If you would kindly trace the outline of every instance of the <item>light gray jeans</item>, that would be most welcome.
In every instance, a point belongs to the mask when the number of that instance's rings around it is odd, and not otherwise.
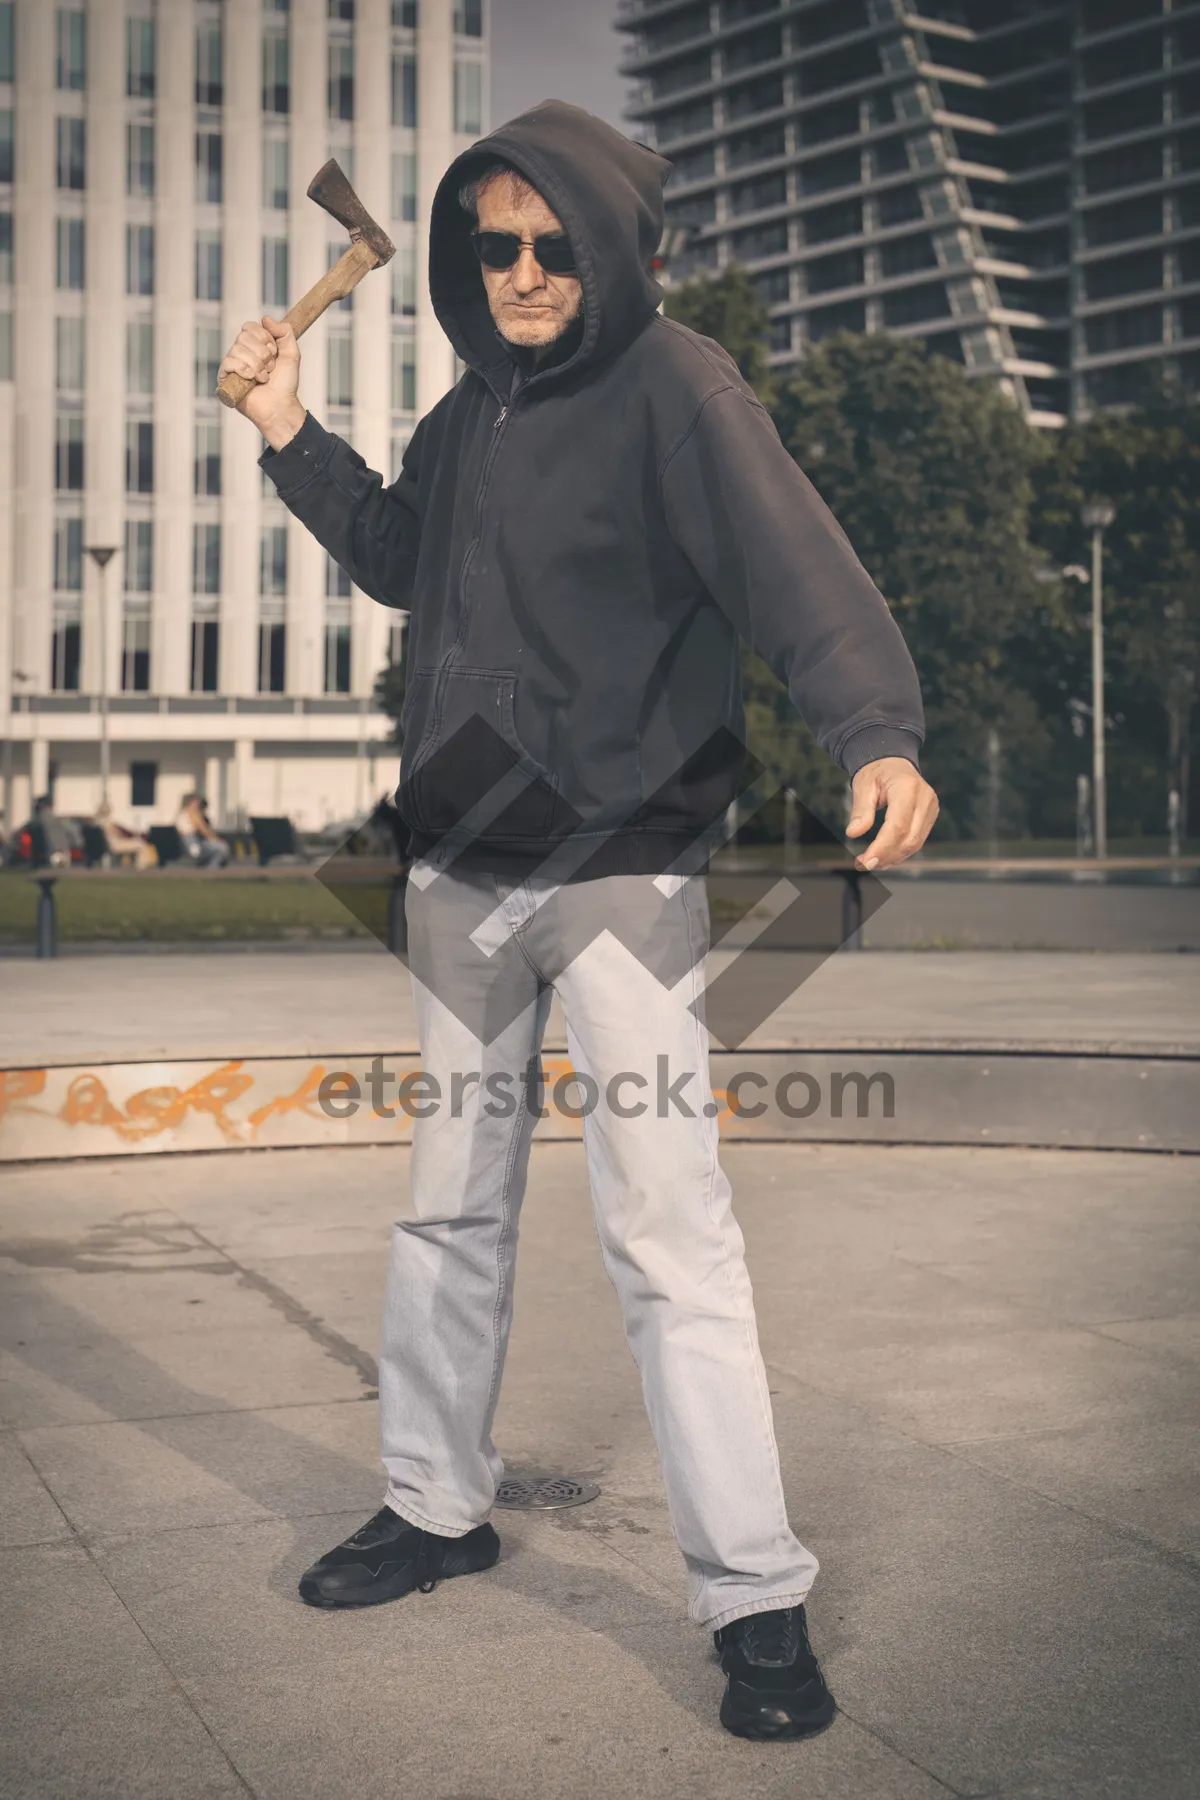
[[[584,1110],[583,1135],[596,1227],[607,1273],[616,1289],[659,1452],[674,1531],[689,1574],[691,1617],[711,1629],[740,1616],[801,1602],[818,1568],[789,1527],[742,1238],[721,1166],[700,995],[709,919],[703,877],[612,876],[560,886],[416,864],[407,897],[409,945],[424,1075],[413,1133],[412,1216],[395,1227],[386,1295],[380,1363],[381,1435],[390,1506],[411,1522],[446,1535],[463,1535],[488,1517],[503,1467],[490,1436],[510,1328],[517,1231],[539,1091],[532,1080],[554,989],[562,1001],[572,1067],[584,1080],[569,1099]]]

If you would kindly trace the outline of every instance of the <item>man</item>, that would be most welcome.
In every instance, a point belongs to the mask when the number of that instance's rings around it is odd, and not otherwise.
[[[229,847],[225,840],[214,831],[208,819],[206,800],[197,792],[191,791],[183,796],[175,823],[187,857],[198,867],[223,867],[229,860]]]
[[[553,989],[561,996],[580,1103],[597,1230],[640,1372],[697,1621],[714,1631],[728,1679],[721,1721],[745,1737],[796,1737],[823,1727],[835,1710],[807,1637],[804,1601],[818,1566],[788,1525],[743,1246],[718,1160],[700,982],[709,924],[698,848],[737,792],[741,764],[739,635],[769,659],[821,741],[854,780],[853,836],[887,816],[862,866],[886,867],[921,846],[937,808],[915,765],[923,721],[915,672],[888,608],[725,352],[655,311],[662,294],[649,265],[661,238],[666,162],[579,109],[546,101],[458,157],[440,184],[431,214],[430,289],[437,316],[468,372],[419,424],[391,488],[299,404],[297,343],[281,322],[247,323],[223,365],[257,380],[242,407],[269,442],[262,461],[285,501],[368,594],[411,611],[399,805],[414,838],[408,934],[425,1080],[453,1103],[415,1109],[412,1218],[396,1226],[383,1328],[380,1385],[386,1506],[304,1575],[300,1593],[315,1606],[375,1604],[493,1564],[500,1546],[488,1519],[501,1466],[490,1436],[509,1327],[517,1220],[538,1098],[534,1069]]]

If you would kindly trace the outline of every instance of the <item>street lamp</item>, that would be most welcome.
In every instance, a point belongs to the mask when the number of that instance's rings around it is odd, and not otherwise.
[[[1094,845],[1097,860],[1107,857],[1107,816],[1102,587],[1103,534],[1115,519],[1115,506],[1108,500],[1096,498],[1086,502],[1081,511],[1081,522],[1092,534],[1092,598],[1091,621],[1092,647],[1093,770]]]
[[[86,554],[91,557],[100,574],[99,623],[98,643],[99,661],[100,760],[99,764],[101,804],[107,806],[109,799],[110,759],[108,688],[108,601],[106,571],[108,565],[117,552],[115,546],[85,545]]]

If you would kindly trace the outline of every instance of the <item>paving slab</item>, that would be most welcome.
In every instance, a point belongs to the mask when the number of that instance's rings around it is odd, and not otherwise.
[[[315,949],[288,953],[173,953],[4,961],[6,1008],[0,1020],[0,1067],[224,1057],[353,1055],[416,1050],[417,1036],[407,969],[382,949],[353,954]],[[837,953],[791,994],[787,967],[781,963],[779,1008],[746,1042],[758,1048],[1039,1044],[1163,1046],[1200,1044],[1200,957],[1114,951],[1104,955],[1046,951],[879,951],[863,955]],[[547,1047],[563,1048],[566,1035],[556,1006],[547,1033]],[[714,952],[714,972],[729,958]],[[1200,889],[1190,901],[1200,911]]]
[[[0,1202],[0,1350],[12,1425],[0,1434],[0,1482],[23,1529],[48,1527],[40,1491],[72,1533],[0,1553],[0,1576],[23,1603],[4,1628],[15,1685],[0,1675],[0,1792],[43,1797],[245,1795],[357,1800],[410,1791],[425,1800],[559,1800],[565,1796],[906,1800],[953,1794],[1050,1800],[1190,1800],[1200,1753],[1191,1413],[1196,1385],[1194,1163],[1116,1155],[739,1144],[725,1153],[748,1246],[792,1522],[822,1562],[810,1607],[814,1636],[843,1711],[828,1734],[803,1746],[744,1746],[716,1724],[721,1678],[706,1635],[685,1619],[685,1585],[637,1377],[597,1249],[578,1146],[536,1148],[521,1235],[517,1312],[495,1433],[511,1470],[564,1470],[600,1481],[597,1502],[552,1516],[496,1514],[505,1552],[496,1570],[390,1607],[330,1616],[298,1602],[296,1574],[378,1505],[377,1416],[370,1379],[389,1226],[407,1207],[407,1151],[290,1151],[171,1162],[11,1169]],[[255,1403],[266,1378],[291,1386],[286,1402]],[[207,1338],[261,1364],[239,1375]]]

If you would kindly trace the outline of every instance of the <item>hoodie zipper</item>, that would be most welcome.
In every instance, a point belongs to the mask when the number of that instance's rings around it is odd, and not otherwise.
[[[468,625],[466,586],[468,574],[482,537],[483,511],[488,483],[503,433],[503,429],[515,400],[516,394],[507,402],[503,402],[494,424],[481,475],[477,498],[475,532],[466,550],[460,570],[460,620],[454,643],[443,663],[443,673],[448,673],[450,664],[456,659],[464,644]]]

